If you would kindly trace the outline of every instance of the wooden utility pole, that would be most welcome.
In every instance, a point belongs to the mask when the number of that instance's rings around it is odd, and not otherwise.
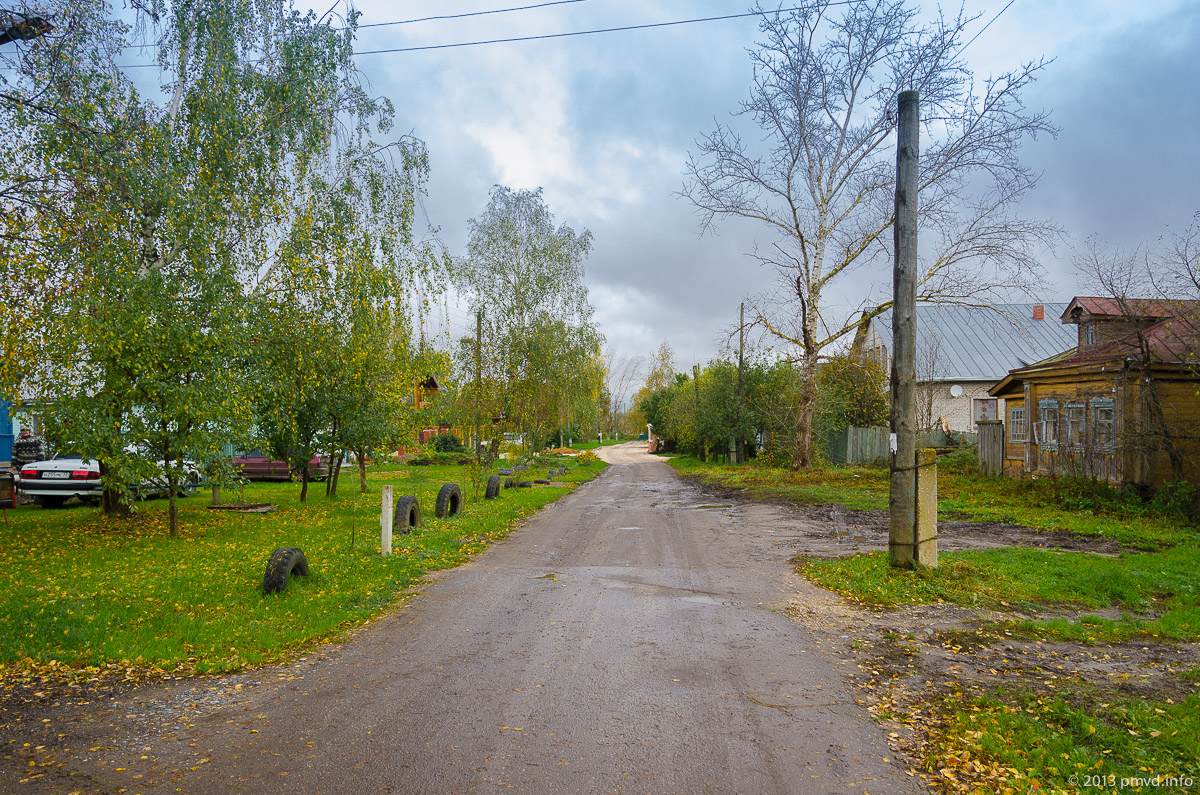
[[[482,394],[482,331],[483,309],[478,309],[477,314],[476,345],[476,379],[475,402],[475,436],[474,443],[477,462],[481,456],[480,438],[481,434],[481,413],[480,402]]]
[[[740,305],[739,334],[738,379],[738,402],[736,415],[739,432],[737,443],[737,455],[739,463],[744,463],[746,459],[745,450],[745,441],[740,434],[740,425],[742,418],[744,402],[744,379],[743,375],[744,367],[744,301]]]
[[[697,427],[699,427],[699,422],[701,407],[700,399],[699,376],[699,367],[696,363],[693,367],[693,379],[695,394],[695,414]],[[697,438],[698,453],[702,462],[707,461],[707,443]]]
[[[892,566],[912,569],[916,555],[916,460],[915,363],[916,341],[915,305],[918,259],[917,219],[918,215],[919,148],[919,96],[917,90],[899,93],[899,105],[894,237],[894,300],[892,312],[893,349],[890,386],[891,394],[890,432],[891,436],[889,559]]]

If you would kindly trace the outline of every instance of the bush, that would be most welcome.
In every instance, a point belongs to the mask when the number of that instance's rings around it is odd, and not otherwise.
[[[431,439],[429,443],[432,450],[439,453],[460,453],[466,450],[461,440],[455,435],[448,433],[441,433]]]
[[[1150,508],[1156,513],[1179,516],[1193,519],[1200,517],[1200,491],[1193,485],[1185,480],[1166,482],[1157,489],[1150,502]]]
[[[958,475],[968,475],[978,473],[978,463],[977,448],[972,446],[959,449],[940,457],[937,462],[939,471]]]
[[[587,450],[580,454],[575,460],[581,465],[589,465],[599,460],[595,452],[591,450]]]

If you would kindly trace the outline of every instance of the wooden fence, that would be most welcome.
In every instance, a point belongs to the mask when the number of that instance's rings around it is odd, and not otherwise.
[[[1001,420],[994,421],[982,421],[977,423],[978,449],[979,467],[982,474],[989,475],[998,475],[1003,474],[1004,453],[1004,424]]]
[[[831,463],[856,465],[886,463],[890,460],[890,429],[883,426],[865,427],[849,426],[825,441],[826,456]],[[976,444],[976,433],[952,432],[948,434],[941,430],[918,432],[917,437],[917,448],[969,447]]]

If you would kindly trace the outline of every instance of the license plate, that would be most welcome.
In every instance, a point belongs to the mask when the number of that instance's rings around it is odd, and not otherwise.
[[[63,471],[46,471],[42,473],[42,478],[47,479],[69,479],[69,472]]]

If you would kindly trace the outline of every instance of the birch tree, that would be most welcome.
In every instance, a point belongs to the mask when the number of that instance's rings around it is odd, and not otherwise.
[[[372,121],[385,131],[391,106],[370,98],[360,87],[351,61],[357,16],[339,20],[296,11],[288,0],[152,0],[137,2],[119,19],[102,0],[61,0],[46,10],[60,34],[33,42],[9,61],[13,71],[0,102],[4,127],[26,144],[22,173],[8,172],[19,211],[0,217],[0,237],[8,246],[0,268],[32,267],[46,285],[44,304],[16,330],[22,338],[6,348],[23,359],[2,372],[11,391],[19,378],[49,406],[62,439],[101,462],[106,510],[118,510],[125,487],[161,467],[171,487],[171,533],[178,532],[174,497],[186,460],[219,455],[221,444],[246,436],[253,417],[243,377],[257,334],[247,300],[250,289],[267,301],[288,287],[275,273],[309,275],[287,256],[313,225],[313,197],[329,184],[344,188],[364,172],[345,167],[335,183],[318,180],[330,161],[363,163],[389,148],[385,145],[338,158]],[[138,56],[156,65],[160,91],[132,79],[117,64]],[[356,183],[374,198],[389,192],[372,171]],[[125,40],[138,41],[138,49],[126,51]]]
[[[837,313],[830,306],[851,273],[862,283],[890,267],[895,163],[895,101],[900,90],[919,90],[922,109],[920,197],[922,250],[918,299],[980,304],[1012,287],[1029,287],[1039,279],[1038,248],[1054,231],[1043,224],[1018,218],[1013,207],[1037,179],[1016,157],[1022,140],[1053,131],[1045,112],[1027,110],[1021,96],[1046,65],[1041,59],[978,82],[962,58],[964,36],[973,18],[940,16],[925,24],[905,0],[817,0],[790,11],[760,11],[762,40],[750,53],[755,71],[749,97],[735,113],[754,133],[744,138],[737,121],[719,125],[699,140],[688,161],[683,195],[696,205],[703,231],[722,218],[739,217],[757,222],[768,237],[752,254],[775,273],[777,287],[759,296],[751,305],[753,320],[772,335],[798,347],[802,374],[793,467],[811,467],[817,365],[826,350],[866,320],[891,306],[890,300],[857,292],[854,299],[872,310]]]
[[[556,224],[539,188],[533,191],[494,186],[483,215],[470,221],[467,257],[455,266],[459,288],[468,296],[473,314],[480,318],[481,352],[471,339],[459,346],[463,378],[474,381],[478,371],[480,381],[500,390],[500,395],[476,396],[481,405],[489,405],[507,421],[524,432],[527,442],[539,441],[559,411],[572,402],[565,389],[590,388],[590,380],[567,377],[562,368],[576,368],[598,354],[602,340],[591,319],[592,314],[583,280],[583,263],[591,249],[592,235],[586,229],[578,233],[569,226]]]

